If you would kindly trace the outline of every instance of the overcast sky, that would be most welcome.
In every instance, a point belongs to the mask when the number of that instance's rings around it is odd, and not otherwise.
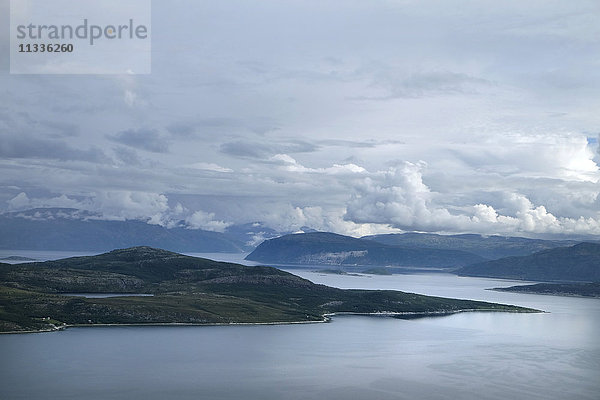
[[[600,178],[598,145],[600,115],[600,4],[597,0],[459,1],[400,0],[278,1],[152,1],[152,74],[146,75],[10,75],[8,71],[8,0],[0,0],[2,67],[0,74],[0,211],[12,211],[43,206],[80,208],[100,212],[107,218],[147,218],[164,226],[183,219],[191,227],[221,231],[231,224],[260,221],[278,230],[296,230],[303,226],[353,235],[398,231],[465,232],[527,236],[600,234]]]

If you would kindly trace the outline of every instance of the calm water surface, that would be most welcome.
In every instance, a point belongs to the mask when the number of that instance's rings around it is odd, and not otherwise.
[[[446,317],[403,320],[381,317],[341,316],[326,324],[266,326],[73,328],[62,332],[18,335],[0,335],[0,399],[58,398],[63,399],[472,399],[600,399],[600,300],[492,292],[485,288],[512,285],[509,281],[473,278],[461,278],[450,275],[341,276],[293,269],[293,272],[316,282],[346,288],[395,289],[435,295],[486,300],[534,307],[550,312],[545,314],[466,313]]]

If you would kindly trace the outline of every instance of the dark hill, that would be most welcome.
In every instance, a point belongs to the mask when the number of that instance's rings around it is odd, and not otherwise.
[[[462,266],[483,260],[483,258],[473,254],[456,250],[404,247],[387,245],[370,240],[354,238],[337,234],[321,232],[308,233],[287,235],[265,241],[256,248],[246,259],[260,262],[280,264],[344,265],[364,265],[420,267],[451,267]]]
[[[581,243],[573,246],[557,248],[536,253],[528,256],[516,257],[511,257],[470,265],[458,270],[458,275],[541,281],[574,281],[589,282],[600,281],[600,244],[594,243]]]
[[[434,314],[481,310],[492,311],[533,312],[529,309],[475,301],[440,298],[393,291],[345,290],[315,284],[292,274],[270,267],[251,267],[186,256],[148,247],[136,247],[88,257],[78,257],[41,263],[0,264],[0,331],[51,330],[63,324],[147,324],[180,323],[204,324],[219,323],[259,323],[323,321],[325,314],[339,312],[362,313],[376,312]],[[85,298],[61,295],[61,293],[145,293],[153,296],[137,297]]]
[[[475,254],[487,259],[497,259],[512,256],[522,256],[553,248],[574,245],[578,241],[529,239],[520,237],[488,236],[473,234],[446,235],[419,233],[405,233],[401,234],[388,234],[368,236],[362,238],[389,245],[424,248],[461,250]]]

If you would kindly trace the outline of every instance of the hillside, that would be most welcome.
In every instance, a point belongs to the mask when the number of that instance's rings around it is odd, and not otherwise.
[[[464,251],[416,248],[392,246],[365,239],[360,239],[324,232],[307,233],[287,235],[265,241],[256,248],[246,259],[260,262],[280,264],[338,265],[381,266],[387,265],[413,267],[452,267],[461,266],[485,260],[481,257]]]
[[[148,247],[136,247],[88,257],[77,257],[40,263],[0,264],[0,331],[52,330],[64,325],[190,323],[194,324],[299,322],[322,321],[327,313],[345,312],[356,313],[449,313],[467,310],[529,312],[535,311],[518,307],[473,301],[439,298],[393,291],[345,290],[319,285],[286,272],[270,267],[251,267],[186,256]],[[61,293],[145,293],[153,296],[137,297],[83,298],[61,294]]]
[[[509,257],[497,260],[473,264],[462,268],[457,271],[458,275],[541,281],[574,281],[589,282],[600,281],[600,244],[594,243],[581,243],[570,247],[563,247],[539,252],[528,256],[516,257]]]
[[[0,214],[0,249],[43,250],[84,251],[99,251],[143,245],[165,248],[173,251],[188,252],[239,252],[252,249],[237,237],[222,233],[181,227],[168,229],[162,226],[149,224],[144,221],[134,220],[118,221],[101,219],[95,214],[75,209],[57,208],[49,208],[10,213]]]
[[[574,245],[577,241],[531,239],[519,237],[489,236],[485,236],[474,234],[446,235],[419,233],[404,233],[402,234],[387,234],[368,236],[362,238],[389,245],[398,246],[415,247],[436,249],[459,250],[469,252],[490,260],[513,256],[522,256],[553,248]]]

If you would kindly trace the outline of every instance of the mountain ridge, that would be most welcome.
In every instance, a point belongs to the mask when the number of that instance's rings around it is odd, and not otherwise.
[[[422,248],[449,249],[466,251],[491,260],[512,256],[528,255],[543,250],[577,244],[581,241],[569,240],[556,240],[534,239],[519,237],[494,235],[488,236],[473,234],[443,235],[436,234],[408,232],[400,234],[388,234],[364,236],[363,239],[371,240],[390,245],[421,247]]]
[[[0,214],[0,249],[76,251],[106,251],[111,249],[147,245],[183,252],[244,252],[253,248],[241,240],[239,236],[218,232],[182,227],[167,228],[159,225],[153,225],[141,220],[102,220],[98,214],[83,210],[63,208],[40,208],[23,211]]]
[[[456,267],[484,260],[482,257],[466,252],[458,250],[449,250],[429,249],[392,246],[369,240],[350,237],[327,232],[312,232],[287,235],[265,241],[246,257],[247,260],[269,263],[283,264],[318,265],[332,265],[385,266],[383,265],[414,267]]]
[[[539,281],[572,282],[589,282],[600,281],[600,243],[584,242],[572,246],[549,249],[526,256],[515,256],[468,265],[458,270],[457,274],[464,276],[471,276]]]

